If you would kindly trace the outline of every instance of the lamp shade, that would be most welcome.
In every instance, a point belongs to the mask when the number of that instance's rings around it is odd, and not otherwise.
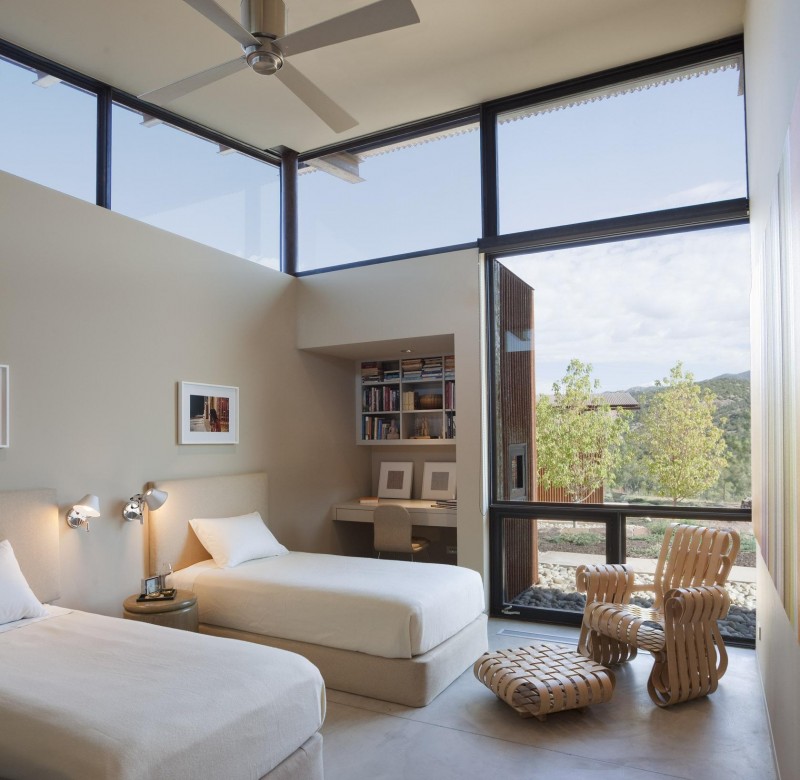
[[[153,488],[151,488],[145,492],[142,498],[150,511],[155,510],[161,507],[167,499],[169,493]]]
[[[99,504],[99,499],[97,495],[91,494],[86,494],[79,502],[74,505],[74,510],[87,517],[100,517]]]

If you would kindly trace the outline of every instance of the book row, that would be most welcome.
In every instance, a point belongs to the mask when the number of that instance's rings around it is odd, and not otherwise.
[[[399,411],[400,393],[398,388],[386,386],[380,387],[375,386],[362,388],[362,412]]]

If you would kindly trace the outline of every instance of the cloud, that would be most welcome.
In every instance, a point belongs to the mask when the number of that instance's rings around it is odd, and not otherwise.
[[[668,374],[670,368],[679,359],[699,378],[749,369],[749,294],[750,290],[749,239],[747,227],[708,230],[539,253],[503,260],[503,264],[534,287],[534,309],[537,382],[550,384],[562,375],[570,359],[575,358],[603,367],[604,375],[599,378],[607,390],[638,384],[645,385]]]

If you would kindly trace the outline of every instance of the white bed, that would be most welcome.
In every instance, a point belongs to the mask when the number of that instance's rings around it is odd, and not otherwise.
[[[238,638],[302,653],[320,669],[327,687],[412,706],[425,706],[467,668],[487,649],[486,617],[483,611],[483,587],[478,573],[461,567],[294,552],[245,562],[228,569],[216,565],[189,526],[191,519],[233,517],[257,511],[267,519],[267,478],[265,473],[157,482],[153,485],[169,494],[168,502],[150,516],[151,565],[170,560],[175,570],[171,584],[197,593],[201,633]]]
[[[218,777],[233,778],[322,778],[321,737],[318,732],[325,715],[324,686],[319,672],[301,656],[263,647],[146,624],[48,606],[47,616],[2,624],[0,636],[0,778],[68,778],[118,780]],[[25,577],[40,601],[52,601],[58,596],[58,514],[52,490],[0,492],[0,540],[8,539]]]

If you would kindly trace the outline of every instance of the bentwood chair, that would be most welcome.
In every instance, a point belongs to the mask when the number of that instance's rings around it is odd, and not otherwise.
[[[635,657],[639,647],[653,654],[654,663],[648,683],[648,693],[656,705],[663,707],[713,693],[727,668],[727,655],[717,622],[728,614],[730,600],[725,584],[740,546],[739,532],[673,523],[667,529],[656,567],[653,584],[636,583],[633,569],[626,564],[580,565],[576,571],[577,589],[586,593],[586,603],[579,641],[578,652],[605,666],[625,662]],[[650,590],[654,595],[651,609],[630,605],[631,593]]]
[[[414,555],[420,552],[429,545],[429,540],[423,537],[413,537],[411,516],[406,508],[400,505],[392,504],[377,505],[373,513],[374,533],[373,546],[379,557],[384,552],[410,554],[413,562]]]

